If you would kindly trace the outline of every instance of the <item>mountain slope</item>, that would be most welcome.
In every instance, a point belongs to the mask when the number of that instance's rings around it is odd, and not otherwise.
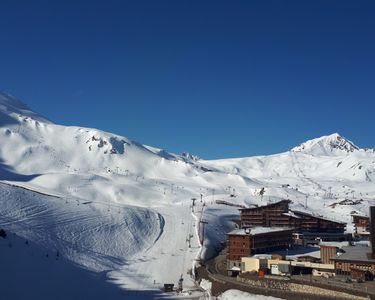
[[[289,151],[275,155],[221,160],[203,160],[191,154],[176,155],[167,151],[138,143],[127,138],[96,129],[57,125],[33,112],[25,105],[8,95],[0,93],[0,226],[53,251],[58,250],[64,258],[94,272],[106,271],[116,283],[127,289],[158,289],[165,282],[177,282],[183,273],[186,288],[194,289],[194,281],[186,274],[192,269],[197,256],[210,257],[219,249],[226,232],[233,227],[237,212],[235,207],[216,204],[215,200],[222,200],[234,205],[260,205],[286,198],[292,200],[292,209],[303,210],[348,223],[348,232],[352,231],[350,214],[354,212],[367,214],[369,205],[375,197],[375,153],[358,148],[351,142],[336,134],[308,141]],[[202,219],[208,222],[203,240],[201,224]],[[349,205],[339,204],[344,199],[358,200]],[[196,206],[191,208],[192,198],[196,199]]]
[[[294,148],[290,151],[297,152],[301,152],[317,156],[345,155],[359,150],[360,149],[350,141],[341,136],[337,133],[327,136],[325,136],[308,141]]]

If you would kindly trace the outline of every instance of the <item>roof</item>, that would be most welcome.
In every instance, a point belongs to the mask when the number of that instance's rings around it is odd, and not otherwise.
[[[241,208],[239,209],[240,211],[245,210],[259,209],[260,208],[271,207],[279,204],[284,202],[291,203],[291,200],[285,200],[286,199],[273,203],[271,203],[266,205],[253,207],[245,208]]]
[[[356,214],[352,214],[350,215],[354,218],[357,218],[369,220],[371,218],[368,216]]]
[[[310,258],[315,260],[319,260],[321,258],[319,257],[318,257],[310,255],[303,255],[295,257],[298,259]]]
[[[347,246],[349,247],[344,247],[341,249],[345,251],[345,253],[336,256],[332,258],[332,260],[337,261],[356,261],[361,262],[374,263],[375,265],[375,259],[373,259],[368,255],[371,251],[371,247],[357,246]]]
[[[323,220],[339,224],[343,224],[345,225],[348,223],[338,221],[325,218],[322,216],[315,215],[311,213],[300,211],[293,211],[293,213],[298,215],[307,216]]]
[[[254,227],[248,228],[245,230],[250,230],[250,233],[248,233],[244,230],[246,229],[237,229],[230,231],[232,232],[227,233],[227,235],[248,235],[252,236],[262,234],[266,234],[276,232],[290,231],[295,229],[294,228],[284,227],[262,227],[258,226],[260,227]]]
[[[319,246],[324,247],[331,247],[340,248],[349,246],[349,242],[347,241],[338,242],[334,241],[324,241],[319,243]]]
[[[294,218],[300,219],[302,217],[300,217],[293,213],[295,212],[292,211],[288,211],[290,212],[283,213],[281,214],[288,216],[290,216]]]
[[[320,244],[320,246],[319,244],[320,248],[329,248],[336,249],[339,247],[332,245],[328,245]]]
[[[355,217],[369,219],[370,217],[366,215],[362,215],[357,213],[356,213],[349,214],[353,217]]]

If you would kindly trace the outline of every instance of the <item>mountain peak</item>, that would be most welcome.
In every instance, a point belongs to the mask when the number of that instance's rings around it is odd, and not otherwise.
[[[201,159],[199,158],[201,157],[199,157],[188,152],[183,152],[181,155],[182,158],[189,161],[195,161],[195,162]]]
[[[317,156],[321,155],[326,156],[347,154],[355,151],[360,149],[356,145],[339,134],[334,132],[333,134],[310,140],[305,142],[298,146],[290,150],[293,152],[301,152]]]

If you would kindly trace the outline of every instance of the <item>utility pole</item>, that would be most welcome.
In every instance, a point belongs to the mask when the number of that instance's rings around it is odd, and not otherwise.
[[[188,242],[188,247],[191,248],[191,238],[194,236],[191,234],[189,234],[188,239],[187,237],[186,242]]]
[[[203,246],[204,240],[204,230],[205,224],[208,224],[208,222],[203,220],[200,220],[200,224],[202,224],[202,228],[201,241],[200,241],[202,246]]]
[[[183,276],[181,273],[181,276],[178,282],[178,291],[181,292],[182,292],[183,288]]]
[[[307,208],[307,204],[308,196],[306,193],[305,198],[305,208]]]
[[[196,198],[191,198],[192,202],[192,206],[191,207],[193,213],[194,211],[194,209]]]

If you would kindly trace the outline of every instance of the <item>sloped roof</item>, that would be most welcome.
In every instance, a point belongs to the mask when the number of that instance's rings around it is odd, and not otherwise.
[[[245,229],[237,229],[230,231],[232,232],[227,233],[227,235],[247,235],[252,236],[261,234],[265,234],[275,232],[290,231],[294,229],[295,228],[283,227],[266,227],[256,226],[258,227],[253,227],[246,229],[251,231],[248,234]]]
[[[370,255],[369,255],[371,251],[371,247],[357,246],[347,246],[349,247],[345,247],[341,248],[346,252],[339,255],[334,256],[331,260],[340,261],[356,261],[361,262],[374,263],[375,265],[375,259],[372,259]]]
[[[347,223],[343,222],[330,219],[320,216],[315,215],[311,213],[302,211],[298,211],[294,210],[293,213],[297,215],[299,215],[306,216],[323,220],[339,224],[347,225],[345,224]]]
[[[285,200],[281,200],[277,202],[264,205],[260,206],[246,208],[242,208],[238,209],[241,211],[244,210],[249,210],[263,208],[275,206],[279,204],[284,202],[291,203],[291,200],[289,200],[283,199]]]

